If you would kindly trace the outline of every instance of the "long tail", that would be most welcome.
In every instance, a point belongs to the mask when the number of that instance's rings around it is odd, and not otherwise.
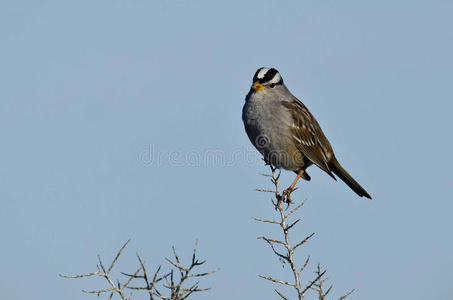
[[[371,197],[366,191],[366,190],[361,187],[353,178],[340,164],[336,159],[335,156],[329,163],[329,167],[331,171],[335,174],[343,181],[356,193],[360,196],[362,197],[363,196],[368,198],[371,199]]]

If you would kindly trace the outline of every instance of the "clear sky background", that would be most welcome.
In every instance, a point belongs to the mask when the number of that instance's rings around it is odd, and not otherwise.
[[[62,280],[57,274],[94,271],[98,252],[108,262],[127,238],[132,240],[117,270],[130,272],[136,267],[135,252],[141,254],[151,270],[163,262],[174,244],[184,258],[189,259],[194,240],[200,239],[200,256],[208,260],[205,270],[220,267],[222,271],[201,283],[213,289],[192,299],[277,299],[273,285],[257,277],[258,273],[282,278],[288,271],[257,236],[270,232],[270,225],[254,223],[251,216],[264,217],[273,215],[268,195],[252,191],[258,187],[271,187],[267,179],[257,174],[268,171],[242,129],[241,110],[255,70],[263,65],[278,68],[290,90],[305,103],[319,121],[343,165],[373,196],[372,201],[357,197],[343,182],[335,182],[316,167],[310,167],[311,183],[301,182],[292,198],[309,201],[300,214],[303,219],[293,236],[296,240],[313,231],[317,234],[297,256],[300,263],[311,253],[312,263],[303,280],[308,281],[317,262],[327,267],[336,296],[355,287],[357,291],[349,299],[453,299],[453,203],[452,195],[453,1],[150,1],[152,0],[45,1],[2,1],[0,5],[0,254],[0,287],[2,299],[95,299],[79,290],[105,287],[103,280]],[[289,184],[294,175],[285,171],[282,176],[283,185]]]

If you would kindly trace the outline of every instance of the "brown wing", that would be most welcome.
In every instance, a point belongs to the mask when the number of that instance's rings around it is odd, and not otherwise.
[[[329,167],[328,161],[333,157],[333,151],[329,142],[323,133],[318,123],[313,116],[308,110],[303,103],[300,102],[296,97],[291,101],[282,101],[281,104],[288,109],[292,117],[291,128],[292,132],[292,136],[297,147],[302,154],[336,180]]]

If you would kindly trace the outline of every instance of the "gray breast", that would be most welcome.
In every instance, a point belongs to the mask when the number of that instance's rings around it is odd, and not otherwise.
[[[264,157],[266,161],[277,167],[294,171],[298,171],[304,167],[304,160],[302,155],[296,147],[290,130],[291,116],[287,109],[280,104],[280,100],[273,97],[268,97],[263,93],[253,93],[246,98],[246,102],[243,109],[243,120],[246,132],[251,142]]]

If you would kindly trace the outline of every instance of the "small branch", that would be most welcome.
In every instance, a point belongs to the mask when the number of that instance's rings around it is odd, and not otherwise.
[[[111,289],[95,290],[91,291],[81,290],[85,293],[92,294],[100,294],[102,293],[115,291],[115,289],[113,288],[109,288]]]
[[[312,233],[303,240],[297,244],[292,248],[293,252],[295,250],[301,245],[305,244],[315,233]]]
[[[305,201],[297,205],[287,213],[289,202],[287,208],[283,208],[283,196],[279,191],[279,179],[280,173],[276,175],[276,169],[271,166],[271,170],[272,174],[270,176],[275,189],[274,192],[276,200],[272,199],[272,203],[279,216],[279,221],[255,218],[254,219],[259,222],[275,224],[279,225],[282,231],[283,239],[281,240],[272,239],[262,236],[257,238],[266,241],[271,248],[274,254],[289,263],[293,274],[293,282],[282,281],[271,277],[261,276],[260,277],[276,283],[283,284],[295,288],[299,300],[303,300],[305,291],[301,286],[300,274],[305,268],[308,263],[308,258],[303,267],[297,269],[293,254],[297,248],[306,242],[312,237],[314,233],[308,236],[303,240],[294,246],[291,246],[289,232],[299,223],[300,219],[290,222],[287,218],[300,209],[305,203]],[[258,191],[267,192],[272,191],[267,189],[257,189]],[[288,192],[286,196],[288,200],[293,190]],[[285,299],[287,298],[277,291],[277,293],[281,298]],[[275,248],[278,246],[282,248],[284,253]]]
[[[318,299],[321,300],[325,300],[327,299],[327,295],[331,292],[333,286],[331,285],[329,286],[327,290],[325,290],[324,285],[329,279],[330,278],[325,278],[321,277],[326,273],[326,270],[323,271],[320,265],[321,264],[318,264],[315,272],[317,275],[317,279],[311,284],[310,288],[318,293]],[[355,290],[351,290],[351,291],[344,295],[339,298],[339,300],[343,300],[347,298]]]
[[[167,300],[181,300],[186,299],[195,292],[201,292],[209,290],[209,288],[199,288],[199,281],[192,283],[186,288],[184,284],[193,278],[200,278],[217,272],[219,269],[206,272],[194,273],[192,271],[206,262],[200,261],[197,257],[198,240],[194,245],[191,263],[188,267],[184,267],[174,247],[172,248],[174,257],[174,261],[166,259],[171,265],[177,269],[180,276],[177,281],[172,270],[166,274],[159,276],[161,270],[161,266],[158,267],[150,282],[145,264],[137,253],[137,258],[139,262],[139,266],[136,271],[132,274],[122,272],[120,273],[127,277],[127,281],[123,284],[118,281],[116,285],[112,279],[110,272],[112,271],[121,254],[129,242],[129,239],[120,249],[107,270],[105,267],[99,255],[98,258],[99,262],[97,266],[98,271],[79,275],[59,275],[64,278],[82,278],[97,275],[106,279],[110,287],[104,289],[92,290],[88,291],[82,290],[86,293],[99,295],[105,293],[110,293],[109,298],[110,300],[116,292],[123,300],[130,300],[132,295],[126,298],[125,289],[140,291],[147,291],[150,300],[157,298]],[[132,282],[137,279],[144,280],[146,286],[131,286]],[[157,284],[161,281],[161,286],[170,292],[168,296],[162,294],[158,289]],[[166,283],[162,284],[164,278]]]
[[[294,287],[296,286],[294,285],[296,284],[292,283],[286,281],[278,280],[268,276],[259,275],[259,277],[276,283],[280,283],[280,284],[289,286]]]
[[[288,226],[283,230],[288,231],[289,230],[294,226],[301,220],[299,219],[298,219],[292,223],[292,224]]]
[[[300,268],[299,273],[300,273],[305,269],[309,262],[310,258],[310,256],[307,256],[307,258],[303,266]]]
[[[283,299],[285,300],[289,300],[289,299],[276,289],[274,289],[277,294]]]
[[[130,241],[130,239],[127,241],[126,241],[118,252],[116,256],[112,262],[107,272],[108,273],[112,270],[115,264],[120,256],[122,252]]]
[[[356,289],[353,289],[347,293],[339,298],[338,300],[343,300],[345,299],[352,294],[355,290]]]
[[[284,245],[285,245],[285,243],[281,241],[267,238],[263,236],[262,237],[258,237],[258,239],[260,239],[264,240],[270,244],[273,243]]]
[[[70,279],[80,278],[94,276],[92,275],[97,275],[100,273],[98,272],[93,272],[91,273],[75,275],[67,275],[59,274],[60,277]]]
[[[255,189],[255,191],[261,192],[274,193],[275,195],[276,191],[275,190],[261,189]]]
[[[274,246],[270,240],[264,237],[259,238],[257,239],[262,239],[266,241],[270,246],[274,253],[275,254],[286,261],[290,262],[289,261],[289,257],[285,255],[282,254],[276,250]],[[284,245],[286,245],[282,242],[279,242]],[[276,240],[275,242],[277,242]]]
[[[303,206],[305,205],[306,201],[305,199],[303,202],[302,202],[289,212],[285,215],[286,219],[288,217],[297,211]]]
[[[321,277],[327,272],[325,271],[321,273],[314,279],[316,280],[311,281],[305,288],[303,291],[303,294],[305,294],[305,292],[309,290]]]
[[[260,222],[266,223],[277,224],[278,224],[279,226],[280,222],[272,220],[269,220],[257,218],[254,217],[253,219]]]
[[[294,245],[291,243],[290,236],[291,231],[296,225],[300,223],[300,219],[290,220],[305,204],[306,200],[303,201],[290,209],[291,202],[290,195],[295,189],[289,191],[288,189],[280,195],[279,188],[279,179],[280,173],[276,174],[276,169],[271,166],[271,175],[263,175],[271,178],[274,189],[256,189],[257,191],[274,193],[275,198],[271,199],[272,204],[276,211],[278,216],[277,220],[257,218],[252,218],[256,221],[263,223],[267,223],[279,225],[282,235],[282,239],[275,239],[262,236],[257,238],[263,240],[268,244],[275,255],[289,264],[293,276],[292,281],[284,281],[268,276],[259,275],[259,277],[267,280],[276,283],[294,288],[297,294],[299,300],[303,300],[308,291],[313,290],[317,292],[319,296],[319,300],[326,300],[327,295],[331,292],[332,285],[326,290],[323,285],[329,278],[324,278],[326,271],[321,269],[319,263],[315,273],[315,278],[309,282],[306,286],[302,287],[301,282],[301,274],[307,267],[310,260],[310,256],[307,257],[304,263],[301,267],[296,267],[296,263],[294,258],[294,254],[296,250],[314,236],[314,232],[305,237],[304,239]],[[279,291],[274,290],[282,299],[289,299]],[[338,300],[343,300],[353,292],[351,291]],[[284,208],[284,202],[288,205]]]

